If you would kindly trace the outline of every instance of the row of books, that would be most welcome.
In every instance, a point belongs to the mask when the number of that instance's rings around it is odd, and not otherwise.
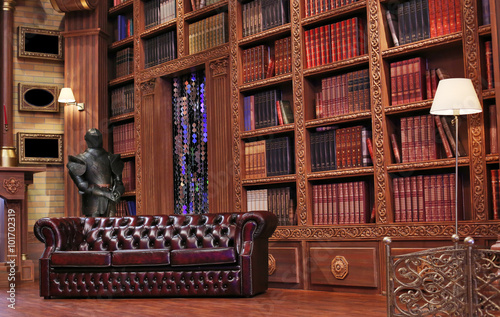
[[[150,0],[144,3],[144,18],[145,30],[155,26],[166,22],[176,18],[176,0]]]
[[[285,38],[279,39],[274,42],[275,60],[275,74],[276,76],[284,74],[291,73],[292,71],[292,54],[291,37],[287,37]]]
[[[426,59],[419,57],[409,59],[390,63],[391,93],[391,104],[396,105],[421,101],[434,96],[439,79],[447,77],[440,68],[434,69],[428,69],[428,64]]]
[[[243,63],[242,67],[243,75],[243,79],[244,83],[250,82],[267,78],[274,76],[274,56],[272,56],[272,52],[270,47],[266,45],[262,44],[255,47],[243,50]]]
[[[136,214],[136,205],[135,201],[121,200],[123,201],[119,201],[116,205],[116,211],[115,216],[118,217],[131,216],[135,216]]]
[[[135,141],[134,134],[135,130],[134,126],[134,122],[123,124],[124,125],[113,126],[113,152],[116,154],[120,154],[127,153],[135,151]]]
[[[358,0],[305,0],[306,17],[311,16],[332,10],[349,4],[357,2]]]
[[[412,0],[399,3],[391,4],[386,12],[387,21],[394,45],[397,46],[456,32],[461,31],[461,8],[459,0]]]
[[[450,174],[428,175],[424,175],[405,177],[397,177],[392,179],[394,198],[394,218],[395,222],[420,222],[443,221],[455,221],[455,173]]]
[[[277,138],[257,141],[245,143],[244,153],[245,157],[245,174],[247,179],[260,178],[283,175],[294,174],[294,148],[292,138],[288,137],[279,137]]]
[[[189,25],[189,49],[190,55],[228,42],[228,28],[227,30],[228,19],[227,12],[222,12],[220,13],[209,17]]]
[[[491,105],[488,105],[489,122],[490,120],[489,127],[489,133],[490,139],[489,137],[490,145],[490,153],[494,154],[499,153],[498,144],[497,119],[496,121],[497,115],[497,108],[495,104],[490,104]]]
[[[312,201],[313,205],[313,225],[319,225],[346,224],[357,224],[368,223],[370,220],[370,196],[367,181],[358,181],[354,182],[336,183],[312,185],[313,195]]]
[[[292,123],[294,122],[292,109],[289,101],[285,100],[282,100],[281,91],[275,89],[266,91],[259,92],[254,95],[244,97],[244,129],[247,131],[268,127]]]
[[[496,220],[500,220],[500,170],[496,169],[493,169],[490,171],[491,175],[491,181],[492,203],[492,209],[493,213],[492,215],[492,219]]]
[[[122,172],[122,179],[125,189],[126,192],[134,191],[136,189],[135,174],[135,162],[133,161],[125,161],[124,164],[124,168]]]
[[[221,0],[191,0],[191,6],[193,11],[196,10],[200,9],[205,7],[216,3],[220,1]]]
[[[358,126],[322,131],[317,131],[311,132],[310,138],[311,154],[311,171],[313,172],[349,168],[363,167],[371,165],[372,161],[368,145],[371,135],[371,131],[365,127],[360,125]]]
[[[134,84],[127,84],[129,85],[122,86],[111,91],[111,116],[116,116],[120,115],[134,111]]]
[[[485,41],[485,48],[486,70],[486,81],[487,79],[486,85],[487,89],[491,89],[495,88],[494,71],[493,55],[492,48],[492,41]]]
[[[456,154],[456,147],[454,135],[450,129],[451,117],[443,116],[422,115],[418,116],[404,117],[400,119],[401,145],[401,151],[399,151],[398,143],[395,134],[391,134],[391,143],[396,164],[397,163],[418,162],[438,159],[444,156],[450,158]],[[462,156],[466,155],[465,149],[459,140],[458,149],[458,155]],[[439,144],[445,154],[441,155]]]
[[[316,104],[315,106],[316,118],[322,118],[347,114],[362,111],[370,110],[370,81],[368,69],[348,73],[321,79],[321,92],[316,93]]]
[[[116,37],[117,41],[119,41],[131,36],[134,34],[133,29],[134,29],[133,25],[133,21],[132,17],[127,16],[123,15],[118,15],[117,18],[117,32]]]
[[[366,41],[366,22],[361,18],[356,17],[341,21],[331,24],[318,27],[305,31],[305,40],[307,68],[314,67],[358,56],[363,55],[367,52]]]
[[[242,4],[242,15],[243,19],[242,33],[243,37],[255,34],[284,24],[289,23],[289,0],[256,0]]]
[[[176,33],[174,29],[174,31],[170,31],[144,41],[145,59],[145,68],[149,68],[175,59],[177,56]]]
[[[134,69],[134,67],[133,48],[129,47],[126,48],[121,50],[116,53],[115,65],[115,69],[116,77],[117,78],[128,75],[133,73]]]
[[[294,197],[295,197],[291,187],[283,187],[281,188],[273,188],[254,190],[247,190],[247,211],[259,211],[263,210],[271,212],[277,216],[279,226],[297,225],[296,214],[296,206]]]

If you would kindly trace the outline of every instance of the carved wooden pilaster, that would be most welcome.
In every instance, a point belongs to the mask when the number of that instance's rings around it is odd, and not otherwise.
[[[185,47],[184,40],[185,37],[184,32],[185,34],[184,25],[184,1],[187,1],[185,0],[177,0],[177,54],[178,58],[184,57],[184,56],[189,54],[189,53],[185,51]]]
[[[232,109],[232,122],[233,138],[232,147],[234,167],[233,181],[234,183],[234,210],[238,212],[242,211],[242,192],[241,157],[240,124],[240,114],[242,111],[240,110],[238,80],[238,39],[236,31],[237,29],[237,0],[229,0],[229,34],[230,81],[231,111]]]
[[[379,19],[380,3],[378,0],[368,0],[368,26],[369,60],[371,72],[370,81],[372,116],[372,121],[374,153],[374,164],[375,199],[376,217],[377,223],[383,224],[388,222],[386,194],[387,189],[384,150],[384,118],[382,96],[382,82],[381,78],[382,74],[382,64],[379,29],[382,27]]]
[[[484,124],[483,113],[468,115],[469,137],[469,155],[471,159],[470,178],[471,188],[472,214],[473,220],[487,220],[486,205],[487,191],[485,155],[484,133],[483,126]],[[470,78],[473,83],[479,98],[481,99],[481,78],[479,56],[478,37],[477,6],[477,2],[473,0],[463,0],[462,11],[462,26],[464,42],[465,72],[465,77]]]
[[[306,159],[305,155],[306,151],[306,135],[304,111],[304,86],[302,56],[302,36],[300,20],[301,19],[300,8],[300,0],[292,0],[291,5],[291,14],[292,28],[291,33],[293,69],[292,79],[293,87],[293,97],[295,124],[295,152],[297,183],[297,220],[299,225],[307,225],[307,200]]]

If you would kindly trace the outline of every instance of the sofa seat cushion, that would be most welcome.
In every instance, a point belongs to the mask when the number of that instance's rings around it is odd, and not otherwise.
[[[151,266],[170,265],[170,250],[166,249],[140,249],[138,250],[121,250],[113,251],[112,258],[112,266],[118,267],[129,266]]]
[[[171,266],[189,266],[208,265],[227,264],[231,264],[236,263],[236,256],[235,249],[231,247],[226,248],[212,248],[190,249],[180,249],[171,251]]]
[[[52,254],[51,261],[52,266],[57,267],[111,267],[111,252],[107,251],[56,251]]]

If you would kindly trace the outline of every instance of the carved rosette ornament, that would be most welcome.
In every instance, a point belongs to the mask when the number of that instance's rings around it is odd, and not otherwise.
[[[332,260],[331,265],[331,272],[334,277],[339,280],[343,280],[348,275],[349,271],[348,261],[342,256],[337,256]]]
[[[22,185],[21,181],[19,179],[12,177],[9,179],[5,179],[3,182],[3,186],[7,192],[8,192],[11,194],[16,194],[19,189],[21,189]]]
[[[142,83],[141,84],[140,86],[142,95],[146,95],[153,94],[154,92],[155,87],[156,83],[156,79],[152,79]]]
[[[268,275],[270,276],[274,274],[276,269],[276,261],[272,254],[268,254]]]
[[[212,77],[215,77],[225,75],[227,74],[228,70],[227,65],[228,67],[229,62],[227,58],[223,58],[225,59],[221,59],[211,62],[209,66],[211,71]]]

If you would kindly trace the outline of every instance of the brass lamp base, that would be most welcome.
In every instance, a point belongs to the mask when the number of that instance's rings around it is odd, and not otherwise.
[[[0,166],[5,167],[14,167],[18,166],[18,159],[17,155],[15,151],[15,147],[9,146],[2,146],[1,151],[1,157]]]

